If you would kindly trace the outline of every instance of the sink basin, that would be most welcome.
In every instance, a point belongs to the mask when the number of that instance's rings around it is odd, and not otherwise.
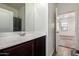
[[[21,36],[25,36],[27,34],[24,32],[18,32],[20,33],[16,33]]]

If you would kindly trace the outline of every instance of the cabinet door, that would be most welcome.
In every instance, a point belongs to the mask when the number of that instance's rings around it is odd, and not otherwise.
[[[34,56],[45,56],[46,52],[45,54],[46,50],[45,44],[46,40],[45,42],[45,36],[38,38],[34,41]]]
[[[33,54],[33,50],[32,52],[33,46],[33,41],[29,41],[29,42],[24,43],[20,45],[13,47],[3,50],[2,52],[8,54],[10,56],[32,56]]]

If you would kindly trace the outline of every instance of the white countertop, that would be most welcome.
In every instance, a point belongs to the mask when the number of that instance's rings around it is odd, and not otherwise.
[[[7,48],[18,44],[22,44],[21,43],[29,41],[42,36],[46,35],[46,33],[44,32],[9,32],[7,33],[0,33],[0,49],[1,49]],[[26,33],[24,34],[26,35],[22,36],[19,35],[23,33]]]

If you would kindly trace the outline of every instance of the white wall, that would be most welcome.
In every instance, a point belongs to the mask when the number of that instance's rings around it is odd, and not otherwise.
[[[44,4],[43,2],[43,4],[39,3],[35,4],[34,5],[34,16],[35,14],[34,21],[34,28],[35,26],[34,30],[37,31],[42,31],[47,32],[48,30],[48,4]]]
[[[55,47],[54,43],[55,44],[56,43],[55,40],[54,36],[55,34],[54,35],[55,31],[54,33],[55,29],[54,31],[55,27],[54,28],[55,24],[55,4],[51,3],[49,3],[48,6],[48,50],[47,54],[50,55],[52,55],[54,51]]]
[[[22,31],[26,30],[25,29],[25,6],[21,7],[18,11],[18,17],[22,19]]]
[[[76,20],[75,18],[76,24],[76,28],[75,26],[76,32],[76,36],[77,40],[76,38],[77,45],[76,43],[76,49],[78,49],[79,51],[79,4],[77,3],[59,3],[58,5],[57,3],[57,8],[58,12],[57,10],[58,14],[57,12],[58,16],[60,14],[62,14],[70,12],[76,12]]]
[[[36,4],[32,3],[27,3],[26,6],[26,18],[25,16],[26,20],[26,30],[29,31],[47,31],[47,28],[48,24],[47,26],[48,16],[48,5],[41,4],[37,3]]]
[[[26,18],[25,16],[26,20],[26,31],[40,31],[48,33],[45,35],[47,35],[46,44],[46,55],[48,55],[48,56],[53,54],[54,48],[54,44],[53,46],[54,40],[53,42],[54,38],[54,8],[55,10],[54,4],[51,4],[47,5],[49,4],[39,3],[34,4],[32,3],[27,3],[26,6]],[[49,12],[49,14],[47,13]],[[49,15],[49,17],[47,16]],[[48,10],[49,8],[49,11]],[[48,28],[48,26],[49,26],[49,27]],[[48,32],[48,30],[49,30],[49,31]]]
[[[28,31],[34,31],[34,16],[35,18],[34,11],[34,4],[32,3],[27,3],[25,6],[25,30]]]
[[[18,14],[18,10],[8,6],[4,4],[0,3],[0,8],[3,8],[13,12],[14,16],[16,16],[17,18]]]

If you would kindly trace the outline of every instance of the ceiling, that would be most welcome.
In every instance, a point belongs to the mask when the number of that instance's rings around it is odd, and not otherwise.
[[[3,3],[6,5],[10,7],[12,7],[16,9],[18,9],[25,5],[25,3]]]

